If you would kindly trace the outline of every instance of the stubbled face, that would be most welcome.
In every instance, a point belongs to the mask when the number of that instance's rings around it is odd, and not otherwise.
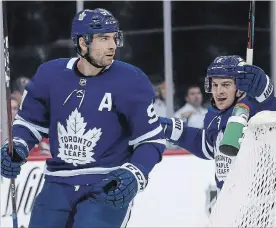
[[[93,35],[93,39],[91,43],[89,48],[90,58],[91,58],[93,63],[99,66],[104,67],[110,65],[113,61],[117,46],[115,42],[115,37],[117,33],[113,32],[115,33],[95,34]],[[83,51],[86,52],[87,47],[86,49],[85,41],[81,37],[80,40],[80,47],[81,45]]]
[[[233,103],[235,99],[236,95],[236,86],[234,80],[230,78],[212,78],[212,89],[211,91],[216,105],[218,109],[223,110],[224,110],[230,107]]]

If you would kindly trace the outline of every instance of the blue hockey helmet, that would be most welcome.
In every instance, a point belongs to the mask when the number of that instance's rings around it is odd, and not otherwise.
[[[210,93],[211,91],[212,80],[211,79],[215,77],[222,78],[231,78],[235,79],[235,78],[238,73],[236,70],[236,67],[245,64],[245,60],[240,57],[241,56],[235,55],[231,55],[233,56],[220,56],[215,59],[209,66],[207,69],[207,73],[205,79],[205,92]]]
[[[111,33],[116,32],[115,42],[118,48],[123,46],[123,33],[119,29],[119,23],[117,19],[113,16],[111,12],[101,8],[97,8],[93,10],[87,9],[83,10],[76,14],[73,20],[72,24],[71,37],[73,41],[78,53],[81,55],[78,41],[79,37],[83,37],[86,41],[86,45],[89,46],[93,38],[93,34],[98,34]]]

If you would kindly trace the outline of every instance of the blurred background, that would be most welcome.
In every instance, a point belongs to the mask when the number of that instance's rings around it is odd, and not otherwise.
[[[25,84],[31,79],[40,64],[51,59],[77,56],[70,36],[72,19],[77,12],[86,8],[92,9],[99,7],[104,8],[112,12],[119,21],[121,28],[124,32],[124,47],[117,50],[117,59],[128,62],[139,67],[147,74],[155,89],[156,93],[155,110],[161,116],[177,116],[187,121],[190,126],[203,127],[203,119],[210,100],[210,95],[204,92],[204,76],[208,66],[218,55],[239,55],[245,58],[247,43],[249,1],[216,1],[212,2],[190,1],[90,1],[8,1],[7,6],[8,28],[10,51],[10,68],[12,95],[12,104],[15,115],[20,103]],[[274,3],[269,1],[257,1],[256,6],[255,39],[254,44],[254,64],[262,68],[270,77],[274,71],[272,62],[273,54],[270,50],[274,47],[273,37],[274,31]],[[5,128],[4,84],[2,79],[1,118],[3,132]]]
[[[210,101],[210,95],[204,92],[204,79],[207,66],[219,55],[239,55],[245,59],[247,43],[249,1],[215,1],[211,2],[201,1],[64,1],[8,1],[7,6],[11,82],[12,94],[12,103],[13,116],[17,113],[25,86],[32,77],[41,63],[56,58],[75,57],[76,53],[70,38],[72,20],[75,14],[82,9],[104,8],[112,12],[120,23],[120,27],[124,32],[124,47],[117,50],[117,59],[130,63],[139,67],[149,76],[156,93],[155,109],[159,116],[177,116],[188,122],[189,126],[202,128],[204,116]],[[260,67],[276,82],[275,53],[275,22],[275,1],[256,1],[255,37],[254,44],[254,64]],[[7,138],[7,130],[4,75],[2,75],[0,99],[1,103],[1,111],[0,142]],[[49,155],[48,139],[44,139],[34,149],[30,154],[34,155]],[[208,214],[216,192],[212,185],[208,190],[206,204]],[[200,180],[199,175],[209,173],[199,171],[206,164],[204,160],[204,164],[198,163],[190,172]],[[179,216],[186,220],[191,217],[187,210],[187,217]],[[214,166],[212,160],[210,165],[207,170]],[[196,180],[191,180],[191,185],[195,184]],[[201,178],[206,180],[206,186],[208,181],[205,176]],[[194,188],[192,192],[184,195],[194,194]],[[186,163],[191,164],[190,160]],[[198,215],[198,211],[194,215]]]
[[[155,106],[157,113],[161,116],[177,116],[190,122],[190,126],[201,127],[206,110],[209,104],[210,96],[204,92],[204,76],[208,66],[218,55],[239,55],[245,58],[247,43],[249,1],[216,1],[212,2],[190,1],[90,1],[62,1],[57,2],[49,1],[9,1],[7,4],[8,30],[10,50],[10,70],[14,115],[18,108],[25,84],[31,79],[39,65],[44,62],[56,58],[77,56],[70,37],[72,17],[80,10],[86,8],[92,9],[99,7],[104,8],[112,12],[119,21],[121,28],[124,32],[124,47],[118,49],[116,58],[130,63],[139,67],[148,75],[156,91],[156,99]],[[273,38],[274,30],[274,3],[267,1],[257,1],[256,6],[255,39],[254,44],[254,64],[262,68],[270,76],[274,74],[274,64],[271,64],[274,53],[270,51],[274,46]],[[1,105],[2,113],[1,121],[3,130],[5,110],[4,105]],[[2,100],[4,103],[4,84],[2,80]]]
[[[20,91],[25,78],[30,79],[34,74],[37,68],[41,63],[55,58],[70,57],[76,55],[70,36],[72,18],[77,11],[83,8],[94,8],[101,7],[111,11],[120,22],[121,28],[124,32],[125,46],[117,51],[117,59],[128,62],[137,66],[147,73],[157,92],[157,96],[162,99],[157,105],[163,115],[162,109],[166,100],[164,86],[166,87],[165,76],[164,38],[168,30],[164,29],[163,1],[86,1],[82,2],[70,1],[55,2],[49,1],[29,2],[11,1],[7,3],[8,17],[8,29],[10,44],[10,65],[13,91]],[[172,92],[174,101],[173,106],[174,113],[186,103],[187,89],[191,86],[199,86],[203,96],[202,105],[207,106],[209,101],[209,96],[203,92],[205,70],[215,57],[222,55],[229,55],[236,54],[245,57],[247,42],[247,30],[249,2],[229,1],[202,2],[198,1],[174,1],[170,3],[171,9],[171,31],[172,58],[166,55],[168,62],[172,62],[171,76],[173,80]],[[261,1],[256,4],[255,38],[254,53],[254,63],[264,69],[269,76],[271,72],[270,61],[270,40],[271,32],[270,13],[271,3],[267,1]],[[172,115],[171,104],[166,114]]]

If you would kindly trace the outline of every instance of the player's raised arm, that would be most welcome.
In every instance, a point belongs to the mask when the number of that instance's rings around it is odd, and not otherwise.
[[[166,139],[170,142],[183,148],[184,148],[196,156],[200,158],[209,160],[214,159],[213,146],[209,139],[205,129],[200,129],[186,126],[182,120],[178,118],[171,118],[160,117],[163,128],[164,126],[165,135]],[[205,121],[206,123],[206,116]]]

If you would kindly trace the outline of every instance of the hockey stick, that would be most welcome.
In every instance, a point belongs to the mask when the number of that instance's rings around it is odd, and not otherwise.
[[[254,34],[255,16],[255,0],[251,0],[250,3],[249,15],[248,22],[248,39],[246,55],[246,62],[251,65],[253,64],[253,50],[254,38]]]
[[[6,87],[6,98],[7,106],[8,128],[8,140],[9,150],[12,154],[12,158],[13,156],[13,148],[12,127],[12,118],[11,99],[10,78],[9,57],[8,33],[7,18],[7,10],[6,6],[7,2],[2,0],[3,25],[4,49],[4,60],[5,62],[4,67],[4,71]],[[18,228],[17,210],[16,205],[16,194],[15,179],[11,179],[10,182],[11,197],[12,205],[12,210],[13,228]]]
[[[243,131],[244,125],[239,122],[233,122],[235,121],[227,123],[223,138],[221,141],[220,146],[219,148],[222,153],[227,155],[230,156],[236,156],[240,148],[240,146],[239,139],[242,138]],[[248,39],[246,55],[246,63],[250,65],[254,64],[253,63],[253,53],[254,35],[255,13],[255,2],[256,1],[252,0],[250,2],[249,14],[248,23]],[[249,116],[249,112],[247,108],[243,105],[236,105],[234,109],[233,110],[232,116],[235,116],[242,119],[245,117],[241,117],[241,113],[244,116]]]

